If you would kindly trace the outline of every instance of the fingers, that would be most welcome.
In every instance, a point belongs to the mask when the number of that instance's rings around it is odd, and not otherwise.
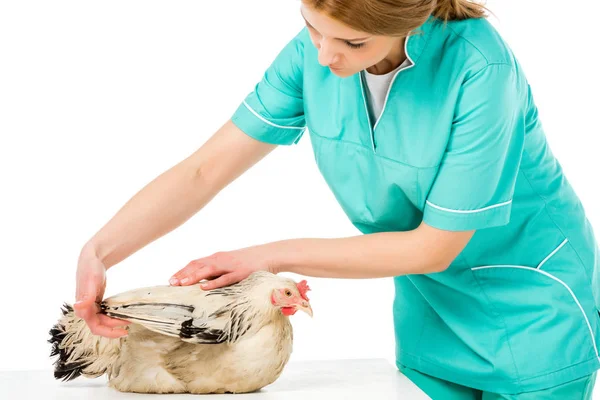
[[[99,323],[104,326],[110,327],[111,328],[122,327],[131,324],[131,322],[129,321],[124,320],[112,317],[102,314],[96,314],[98,315]]]
[[[85,263],[79,266],[76,275],[76,300],[83,300],[89,298],[100,301],[104,290],[105,278],[105,266],[96,258],[85,260]]]
[[[92,248],[86,247],[86,250],[82,251],[80,257],[76,275],[76,301],[73,305],[75,315],[84,320],[92,334],[112,338],[117,338],[128,334],[128,330],[123,328],[130,324],[130,322],[100,314],[100,309],[99,304],[101,301],[104,293],[106,282],[106,267],[96,255]]]
[[[226,272],[213,265],[207,265],[203,264],[198,261],[192,261],[188,266],[176,273],[169,281],[171,285],[189,285],[194,284],[202,280],[220,276]]]
[[[74,303],[73,307],[75,315],[87,321],[93,317],[99,310],[99,309],[93,297],[87,297]]]
[[[179,285],[183,279],[188,279],[195,270],[202,267],[198,260],[194,260],[187,264],[185,267],[174,274],[168,282],[172,285]]]
[[[96,295],[97,289],[96,291],[95,283],[92,279],[88,277],[82,281],[80,279],[77,285],[76,300],[76,304],[84,304],[86,307],[94,303]]]
[[[108,326],[101,324],[99,318],[95,318],[88,323],[91,333],[95,335],[102,336],[110,338],[117,338],[123,336],[127,336],[128,332],[126,329],[120,328],[112,328]]]
[[[132,323],[131,322],[106,316],[102,314],[98,314],[99,308],[93,299],[89,301],[79,302],[74,304],[74,308],[75,314],[84,320],[88,326],[92,334],[112,338],[116,338],[128,335],[128,330],[121,328]]]
[[[223,270],[222,270],[217,267],[213,266],[206,266],[202,268],[195,271],[188,277],[188,281],[182,279],[182,284],[187,285],[196,283],[206,279],[211,279],[219,277],[228,272]]]
[[[201,288],[205,290],[209,290],[218,288],[236,283],[240,281],[244,278],[244,275],[238,272],[233,272],[231,273],[225,274],[215,279],[201,284]]]

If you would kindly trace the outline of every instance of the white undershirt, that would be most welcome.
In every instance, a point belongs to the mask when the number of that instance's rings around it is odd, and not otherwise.
[[[365,69],[363,72],[364,79],[368,90],[366,91],[367,103],[369,107],[369,113],[371,124],[373,127],[382,112],[390,84],[397,72],[403,68],[412,65],[412,62],[407,58],[401,65],[388,73],[380,75],[377,75],[370,73]]]

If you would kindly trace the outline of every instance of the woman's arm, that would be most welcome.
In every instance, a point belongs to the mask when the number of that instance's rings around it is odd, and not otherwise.
[[[273,258],[271,262],[272,270],[278,272],[291,272],[309,276],[336,278],[370,278],[389,277],[410,274],[422,274],[440,272],[446,269],[464,248],[475,231],[461,231],[455,232],[436,229],[422,223],[417,229],[405,232],[383,232],[345,238],[325,239],[299,239],[272,243]]]
[[[129,322],[99,314],[98,303],[103,299],[106,283],[106,270],[123,260],[146,245],[176,228],[204,207],[217,193],[272,150],[276,146],[256,140],[247,135],[229,120],[201,148],[179,163],[157,177],[138,192],[84,245],[81,251],[76,272],[76,301],[74,305],[75,314],[84,320],[93,334],[114,338],[126,335],[127,331],[122,328]]]
[[[178,227],[205,206],[216,194],[275,148],[277,146],[255,140],[247,135],[231,122],[227,121],[203,146],[191,155],[157,177],[144,187],[127,202],[101,230],[92,237],[86,247],[91,247],[107,269],[115,265],[146,245]]]
[[[209,290],[239,282],[256,270],[266,270],[274,273],[291,272],[307,276],[334,278],[371,278],[390,277],[411,274],[423,274],[440,272],[446,269],[468,243],[475,231],[444,231],[429,226],[423,223],[415,230],[404,232],[383,232],[343,238],[325,239],[294,239],[278,241],[227,252],[220,252],[193,261],[173,275],[170,281],[171,285],[190,285],[206,279],[211,280],[201,284],[203,288]]]

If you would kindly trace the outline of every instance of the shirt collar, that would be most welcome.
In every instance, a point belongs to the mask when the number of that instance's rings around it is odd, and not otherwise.
[[[406,40],[405,49],[407,56],[411,63],[416,64],[427,45],[432,31],[433,26],[437,20],[434,16],[429,16],[427,20],[418,28],[411,32]]]

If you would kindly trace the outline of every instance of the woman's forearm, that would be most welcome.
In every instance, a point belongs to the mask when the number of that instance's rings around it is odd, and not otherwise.
[[[185,161],[174,166],[157,177],[145,186],[123,205],[119,211],[115,214],[89,242],[86,246],[92,247],[100,260],[105,264],[106,268],[110,268],[141,248],[179,226],[196,213],[217,193],[203,178],[194,164]]]
[[[146,245],[178,227],[204,207],[222,189],[270,152],[275,146],[252,139],[229,121],[199,149],[193,154],[157,177],[138,192],[120,209],[84,247],[85,251],[91,251],[103,262],[107,269],[115,265]]]
[[[402,232],[384,232],[344,238],[326,239],[297,239],[274,242],[272,252],[273,256],[272,265],[274,270],[280,272],[291,272],[309,276],[335,278],[373,278],[390,277],[409,274],[423,274],[443,271],[462,250],[472,235],[472,232],[446,232],[423,226],[412,231]]]

